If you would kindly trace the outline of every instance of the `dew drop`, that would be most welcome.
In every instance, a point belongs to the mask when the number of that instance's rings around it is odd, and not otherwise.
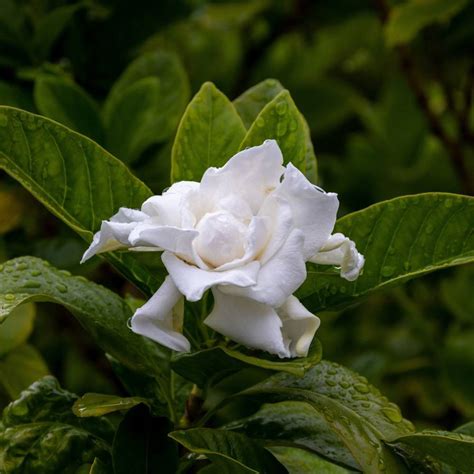
[[[402,421],[402,416],[400,412],[397,408],[393,407],[385,407],[381,409],[382,412],[391,422],[398,423]]]
[[[277,114],[282,116],[283,115],[286,113],[287,109],[287,103],[283,101],[277,104],[276,107]]]
[[[41,285],[41,283],[37,281],[33,280],[28,280],[24,282],[22,286],[25,288],[39,288]]]
[[[4,295],[4,299],[8,301],[12,301],[16,299],[16,296],[14,294],[8,293]]]
[[[333,387],[337,385],[337,382],[332,379],[328,379],[327,381],[326,379],[326,384],[331,387]]]
[[[26,263],[18,263],[16,266],[16,270],[20,271],[25,270],[29,267],[28,266]]]
[[[350,383],[346,381],[340,381],[339,384],[343,389],[346,389],[350,387]]]
[[[396,269],[394,266],[392,266],[386,265],[388,266],[383,266],[381,270],[381,275],[386,278],[390,277],[395,273]]]
[[[60,284],[59,283],[56,287],[58,291],[62,293],[66,293],[68,289],[66,285]]]
[[[32,270],[31,275],[37,277],[35,276],[39,276],[41,275],[41,271],[37,270]]]
[[[0,266],[0,272],[3,271],[4,267],[1,263]]]
[[[59,272],[58,273],[62,275],[67,277],[72,275],[71,274],[69,271],[65,270],[59,270]]]
[[[298,128],[298,124],[296,120],[292,119],[291,118],[289,125],[289,127],[290,131],[294,132]]]
[[[261,128],[263,128],[265,125],[265,121],[262,117],[258,117],[256,121],[256,125]]]
[[[364,394],[369,392],[369,388],[366,384],[360,383],[354,385],[355,391],[356,389],[359,393],[363,393]]]

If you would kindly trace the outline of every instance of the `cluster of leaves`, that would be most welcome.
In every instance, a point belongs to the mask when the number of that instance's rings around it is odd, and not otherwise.
[[[472,423],[455,428],[473,417],[474,332],[472,294],[472,265],[447,270],[396,289],[389,288],[435,270],[473,261],[474,199],[456,194],[465,184],[449,161],[460,154],[472,158],[472,86],[467,75],[474,9],[465,1],[404,2],[391,9],[381,0],[379,14],[370,3],[341,0],[320,6],[304,1],[276,2],[208,3],[198,1],[122,2],[111,8],[91,1],[72,4],[4,0],[0,6],[0,66],[6,73],[0,88],[0,166],[15,180],[4,178],[0,186],[0,289],[0,406],[7,405],[0,423],[0,471],[13,472],[123,473],[128,472],[336,472],[473,472],[474,430]],[[79,270],[77,263],[94,230],[120,206],[135,207],[173,181],[199,178],[208,166],[220,166],[239,149],[258,144],[269,137],[277,139],[285,155],[313,181],[340,192],[345,212],[376,204],[341,218],[336,227],[354,240],[368,261],[362,278],[350,284],[330,270],[308,264],[308,279],[297,294],[308,308],[321,316],[325,358],[342,361],[368,378],[401,404],[419,428],[448,427],[453,431],[417,430],[365,377],[321,357],[321,344],[315,341],[307,358],[281,361],[203,335],[200,319],[207,309],[191,304],[186,309],[186,336],[193,341],[193,353],[178,356],[130,332],[126,325],[134,309],[159,286],[165,275],[160,259],[117,253],[105,258],[125,277],[125,281],[96,260]],[[100,391],[77,398],[48,376],[48,364],[69,389]],[[72,314],[89,335],[76,342],[81,330],[72,320],[56,318],[59,304]],[[129,297],[123,298],[105,288],[56,267],[99,279]],[[13,181],[18,182],[66,225],[52,218]],[[443,60],[426,58],[426,42]],[[407,193],[435,190],[445,191],[394,198]],[[318,143],[318,172],[311,137]],[[414,76],[423,78],[421,90]]]

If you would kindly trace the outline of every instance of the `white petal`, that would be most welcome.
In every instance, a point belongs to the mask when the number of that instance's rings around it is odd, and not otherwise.
[[[283,338],[281,329],[282,322],[277,313],[271,306],[259,303],[247,298],[224,294],[217,289],[213,288],[214,308],[204,322],[209,327],[233,340],[250,348],[263,350],[281,357],[291,357],[288,345]]]
[[[252,212],[256,214],[266,196],[278,186],[284,170],[282,165],[283,159],[281,152],[275,140],[267,140],[262,145],[246,149],[238,153],[233,157],[221,168],[210,168],[204,173],[200,187],[201,193],[205,194],[214,202],[230,194],[235,194],[244,198],[250,206]]]
[[[192,263],[197,264],[196,257],[193,247],[193,240],[199,235],[198,231],[189,229],[187,230],[170,226],[155,224],[150,219],[140,224],[130,233],[129,241],[135,247],[156,247],[161,250],[166,250],[174,253]]]
[[[263,203],[258,215],[260,217],[265,217],[269,223],[269,239],[262,254],[259,256],[259,260],[263,266],[281,247],[287,239],[293,228],[293,219],[291,207],[286,199],[277,196],[273,193],[267,197]]]
[[[168,194],[170,195],[156,196],[152,196],[144,202],[141,208],[142,211],[150,216],[155,218],[156,223],[172,226],[179,227],[181,226],[181,207],[182,196],[178,194]]]
[[[304,281],[306,277],[306,268],[303,253],[304,236],[300,230],[294,229],[285,243],[280,249],[259,271],[257,281],[255,285],[243,288],[238,288],[233,286],[219,287],[219,290],[226,293],[250,298],[262,303],[277,307],[281,306],[285,301]]]
[[[340,266],[341,272],[341,277],[349,281],[353,281],[357,279],[364,265],[365,261],[364,256],[357,251],[355,243],[341,233],[337,233],[332,235],[318,253],[311,258],[310,261],[319,264]]]
[[[176,351],[187,352],[190,350],[190,343],[182,333],[183,313],[184,309],[182,296],[173,282],[173,280],[168,276],[156,293],[152,296],[149,301],[136,311],[131,321],[131,329],[136,333],[149,338],[164,346]]]
[[[307,180],[303,174],[290,163],[287,165],[283,180],[281,184],[275,192],[276,195],[284,197],[290,204],[293,216],[294,226],[302,230],[305,236],[305,244],[304,248],[306,261],[313,256],[324,244],[330,236],[335,224],[339,202],[335,193],[327,193],[315,186]]]
[[[309,348],[316,332],[320,325],[320,319],[308,311],[295,296],[290,296],[285,302],[277,311],[283,323],[282,331],[284,338],[290,341],[289,348],[292,357],[303,357],[307,356]]]
[[[260,264],[255,261],[248,263],[237,268],[224,271],[205,270],[188,264],[170,252],[164,252],[161,259],[172,278],[181,293],[185,295],[188,301],[197,301],[201,299],[204,292],[208,289],[216,285],[230,285],[240,287],[244,287],[256,284],[256,279]]]
[[[118,212],[108,221],[102,221],[100,231],[95,234],[91,244],[82,257],[81,264],[96,254],[115,250],[128,247],[131,245],[129,241],[129,235],[140,222],[147,218],[147,215],[140,211],[126,208],[120,208]]]

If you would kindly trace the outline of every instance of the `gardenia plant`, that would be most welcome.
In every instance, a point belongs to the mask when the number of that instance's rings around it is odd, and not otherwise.
[[[307,310],[293,294],[305,280],[307,261],[340,266],[341,277],[352,282],[357,278],[364,264],[364,259],[351,240],[339,233],[331,235],[335,224],[339,202],[335,193],[328,193],[309,182],[301,172],[290,163],[284,168],[282,154],[276,140],[267,140],[262,145],[249,148],[235,155],[221,168],[207,168],[200,182],[182,181],[174,184],[160,196],[153,196],[144,202],[140,211],[122,207],[110,220],[103,222],[81,261],[85,261],[97,253],[126,248],[139,251],[163,251],[162,260],[169,274],[160,288],[145,305],[136,311],[131,321],[132,330],[176,351],[190,351],[190,343],[182,333],[182,296],[192,302],[200,300],[208,289],[212,290],[215,306],[203,323],[216,331],[250,348],[260,349],[283,358],[306,356],[320,322],[319,318]]]
[[[16,391],[0,419],[0,470],[1,474],[82,472],[107,474],[201,472],[265,473],[361,472],[372,474],[474,472],[474,428],[469,423],[455,432],[419,430],[364,377],[336,363],[322,359],[322,345],[315,335],[324,311],[334,312],[375,292],[437,269],[474,261],[474,198],[441,192],[399,197],[335,219],[339,204],[337,195],[318,188],[317,164],[307,124],[286,89],[274,79],[261,82],[233,101],[207,82],[185,108],[190,85],[171,53],[148,53],[135,60],[113,88],[104,106],[108,149],[123,141],[134,146],[119,148],[125,164],[90,139],[50,119],[10,107],[0,106],[0,166],[89,244],[83,262],[100,253],[129,282],[144,293],[118,294],[81,276],[74,276],[37,257],[18,257],[0,264],[0,341],[21,340],[20,345],[9,351],[0,343],[0,386]],[[32,322],[17,316],[26,303],[46,301],[67,307],[106,356],[121,388],[116,394],[73,394],[61,388],[26,341]],[[166,142],[146,168],[144,175],[171,149],[171,187],[158,196],[129,170],[141,150],[149,149],[154,133],[167,131]],[[141,87],[156,87],[156,103],[139,102]],[[94,258],[80,270],[91,276],[101,259]],[[64,88],[53,90],[43,100],[62,101]],[[133,127],[114,127],[118,123],[128,124],[135,111],[141,112]],[[346,359],[344,346],[332,350]],[[69,111],[69,98],[60,107]],[[325,333],[323,340],[338,341]]]

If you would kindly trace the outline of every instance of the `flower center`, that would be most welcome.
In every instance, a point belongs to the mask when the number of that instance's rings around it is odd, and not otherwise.
[[[205,214],[198,224],[196,228],[199,232],[199,236],[195,240],[196,251],[205,262],[213,267],[217,267],[231,261],[242,257],[245,252],[245,247],[247,228],[243,223],[228,212],[224,211],[219,211]]]

